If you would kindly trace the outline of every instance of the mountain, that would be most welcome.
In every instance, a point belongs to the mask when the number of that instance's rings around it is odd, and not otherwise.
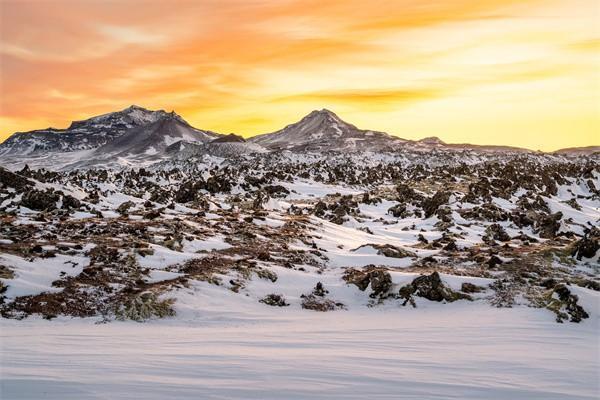
[[[160,117],[158,120],[147,125],[141,126],[130,130],[121,136],[96,149],[91,157],[105,156],[110,155],[114,156],[139,155],[143,154],[152,156],[162,153],[166,148],[180,141],[206,143],[222,136],[214,132],[197,129],[190,125],[178,115],[173,112]]]
[[[344,121],[334,113],[325,109],[312,111],[298,122],[289,125],[278,131],[257,136],[247,139],[235,134],[224,135],[209,131],[194,128],[175,112],[153,111],[137,106],[131,106],[126,109],[74,122],[66,129],[48,129],[14,134],[0,145],[0,164],[16,169],[21,168],[26,164],[34,168],[64,169],[83,168],[95,166],[146,166],[160,161],[198,159],[207,156],[234,159],[239,156],[255,155],[271,152],[274,157],[305,157],[308,153],[317,156],[335,153],[345,156],[350,153],[365,153],[372,159],[374,152],[383,157],[390,156],[417,162],[426,159],[440,163],[455,159],[470,160],[485,157],[502,157],[512,154],[540,154],[553,157],[571,158],[576,157],[596,157],[600,154],[598,146],[565,149],[550,153],[543,153],[515,147],[465,144],[449,144],[436,137],[428,137],[417,141],[407,140],[381,132],[361,129]]]
[[[75,121],[66,129],[57,129],[51,128],[26,132],[18,132],[9,137],[6,141],[0,144],[0,156],[5,155],[16,156],[35,155],[50,152],[70,152],[97,148],[118,138],[132,128],[143,126],[157,121],[168,114],[165,110],[152,111],[133,105],[123,110],[102,115],[79,121]]]
[[[572,156],[587,156],[595,154],[600,154],[600,146],[589,146],[585,147],[580,147],[566,148],[555,151],[554,154]]]
[[[174,158],[179,150],[183,150],[186,144],[201,144],[208,143],[221,136],[220,134],[194,128],[176,113],[172,112],[161,116],[155,121],[149,124],[130,129],[117,138],[97,148],[70,167],[87,167],[95,165],[109,165],[113,164],[126,165],[142,165],[158,161],[167,158]]]
[[[345,151],[363,151],[368,150],[375,151],[390,150],[407,141],[386,133],[361,129],[340,119],[336,114],[326,109],[313,111],[298,122],[287,126],[281,130],[274,132],[253,137],[248,140],[272,150],[288,150],[296,152]]]
[[[439,138],[434,136],[430,137],[427,137],[419,140],[416,142],[428,145],[435,145],[444,146],[447,144]]]

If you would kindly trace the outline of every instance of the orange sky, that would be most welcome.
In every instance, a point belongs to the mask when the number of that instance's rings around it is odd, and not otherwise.
[[[13,132],[48,127],[67,127],[70,121],[127,107],[131,104],[176,111],[196,127],[225,133],[234,132],[247,136],[276,130],[315,109],[328,108],[359,127],[386,131],[411,140],[436,135],[446,141],[513,145],[545,150],[575,146],[600,145],[600,4],[597,0],[531,1],[313,0],[112,1],[18,1],[0,0],[0,141]]]

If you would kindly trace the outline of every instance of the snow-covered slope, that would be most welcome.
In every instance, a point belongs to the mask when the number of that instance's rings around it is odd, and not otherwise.
[[[163,110],[155,111],[148,110],[138,106],[133,105],[123,110],[93,117],[82,121],[75,121],[66,129],[57,129],[51,128],[26,132],[15,133],[0,145],[0,156],[25,156],[51,152],[68,152],[93,149],[101,146],[119,137],[132,128],[143,126],[157,121],[169,114]]]
[[[174,113],[169,113],[151,124],[133,129],[116,139],[99,148],[94,152],[93,156],[97,157],[109,155],[140,155],[145,154],[150,156],[159,154],[171,145],[179,141],[199,143],[205,143],[211,141],[219,136],[217,133],[196,129],[191,126],[179,116]]]
[[[368,150],[373,151],[392,150],[405,141],[399,138],[386,133],[360,129],[342,120],[334,113],[325,109],[313,111],[298,122],[287,126],[281,130],[275,132],[253,137],[250,141],[274,150],[288,150],[296,152],[337,151],[341,152],[350,151]]]
[[[381,399],[409,398],[422,399],[597,399],[598,325],[600,318],[600,230],[600,166],[593,158],[549,155],[487,154],[434,150],[420,154],[330,154],[278,152],[224,159],[197,152],[203,157],[168,158],[147,168],[81,169],[55,172],[25,168],[15,173],[0,167],[0,346],[2,351],[1,398],[166,398],[176,389],[178,398],[253,399],[284,398]],[[208,146],[246,146],[245,141],[231,137],[199,145],[181,140],[166,148],[164,154]]]
[[[0,164],[12,169],[21,169],[25,165],[35,168],[45,168],[53,170],[100,166],[104,167],[143,166],[170,161],[177,162],[187,157],[213,156],[233,160],[240,156],[257,156],[260,160],[266,152],[292,161],[297,155],[306,160],[315,156],[327,159],[341,155],[345,157],[351,156],[406,163],[451,164],[480,162],[485,159],[499,160],[521,156],[554,159],[584,157],[598,159],[600,154],[598,146],[560,150],[553,153],[534,152],[526,149],[504,146],[461,144],[449,144],[436,137],[429,137],[417,141],[407,140],[382,132],[361,129],[340,119],[337,115],[326,109],[311,112],[300,121],[275,132],[256,136],[247,140],[235,134],[223,135],[209,131],[194,128],[174,112],[152,111],[136,106],[132,106],[124,110],[74,122],[67,130],[49,129],[24,133],[16,133],[0,145]]]

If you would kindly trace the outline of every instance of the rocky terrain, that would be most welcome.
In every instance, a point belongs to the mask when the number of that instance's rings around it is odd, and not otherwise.
[[[0,146],[0,397],[17,399],[114,398],[179,398],[282,399],[330,398],[591,399],[598,398],[598,324],[600,320],[600,157],[597,147],[566,149],[550,154],[508,147],[447,144],[435,137],[414,141],[354,127],[327,110],[316,111],[279,131],[249,139],[194,128],[175,113],[134,107],[75,123],[68,129],[15,134]]]
[[[0,220],[1,316],[19,319],[35,314],[50,319],[60,316],[142,320],[174,317],[187,292],[203,282],[267,307],[296,307],[311,312],[341,312],[392,304],[400,308],[421,306],[425,303],[484,303],[492,307],[533,307],[554,315],[556,322],[581,322],[591,317],[585,304],[598,299],[600,287],[599,264],[600,172],[596,158],[580,158],[567,161],[545,156],[504,155],[499,162],[496,155],[467,164],[456,157],[423,163],[410,162],[403,154],[366,162],[361,156],[307,155],[295,157],[271,153],[227,159],[205,156],[200,160],[183,160],[158,163],[149,168],[89,169],[62,171],[24,168],[15,172],[0,168]]]

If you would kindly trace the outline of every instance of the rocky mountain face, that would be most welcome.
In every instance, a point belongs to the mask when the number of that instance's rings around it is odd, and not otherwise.
[[[398,148],[398,146],[406,141],[397,137],[381,132],[359,129],[355,126],[344,121],[331,111],[323,109],[317,111],[313,111],[298,122],[287,126],[281,130],[275,132],[253,137],[249,140],[272,150],[287,150],[295,152],[313,152],[336,151],[342,152],[351,151],[391,151]]]
[[[66,129],[57,129],[51,128],[26,132],[15,133],[0,145],[0,155],[20,156],[35,155],[50,152],[70,152],[97,148],[118,138],[131,129],[153,123],[170,114],[162,110],[152,111],[133,105],[123,110],[94,117],[81,121],[75,121]]]
[[[108,155],[115,156],[138,155],[145,155],[152,156],[160,154],[168,147],[180,141],[199,143],[203,143],[210,142],[221,135],[213,132],[196,129],[191,126],[177,114],[173,113],[169,113],[159,118],[154,122],[129,130],[124,134],[100,147],[95,150],[92,157],[100,157]]]
[[[288,158],[326,155],[330,157],[336,155],[384,154],[389,157],[408,162],[448,163],[461,162],[478,162],[482,158],[493,159],[507,155],[524,154],[533,157],[598,157],[600,147],[565,149],[550,155],[524,149],[502,146],[480,146],[468,144],[448,144],[436,137],[429,137],[417,141],[407,140],[382,132],[361,129],[344,121],[331,111],[325,109],[313,111],[297,122],[278,131],[246,139],[234,134],[225,135],[195,128],[174,112],[152,111],[133,105],[124,110],[73,122],[67,130],[49,129],[15,134],[0,145],[0,163],[14,169],[27,165],[52,169],[68,169],[98,167],[148,166],[154,163],[170,160],[176,162],[188,158],[199,159],[206,156],[234,159],[241,156],[255,155],[262,159],[265,153],[282,154]]]

